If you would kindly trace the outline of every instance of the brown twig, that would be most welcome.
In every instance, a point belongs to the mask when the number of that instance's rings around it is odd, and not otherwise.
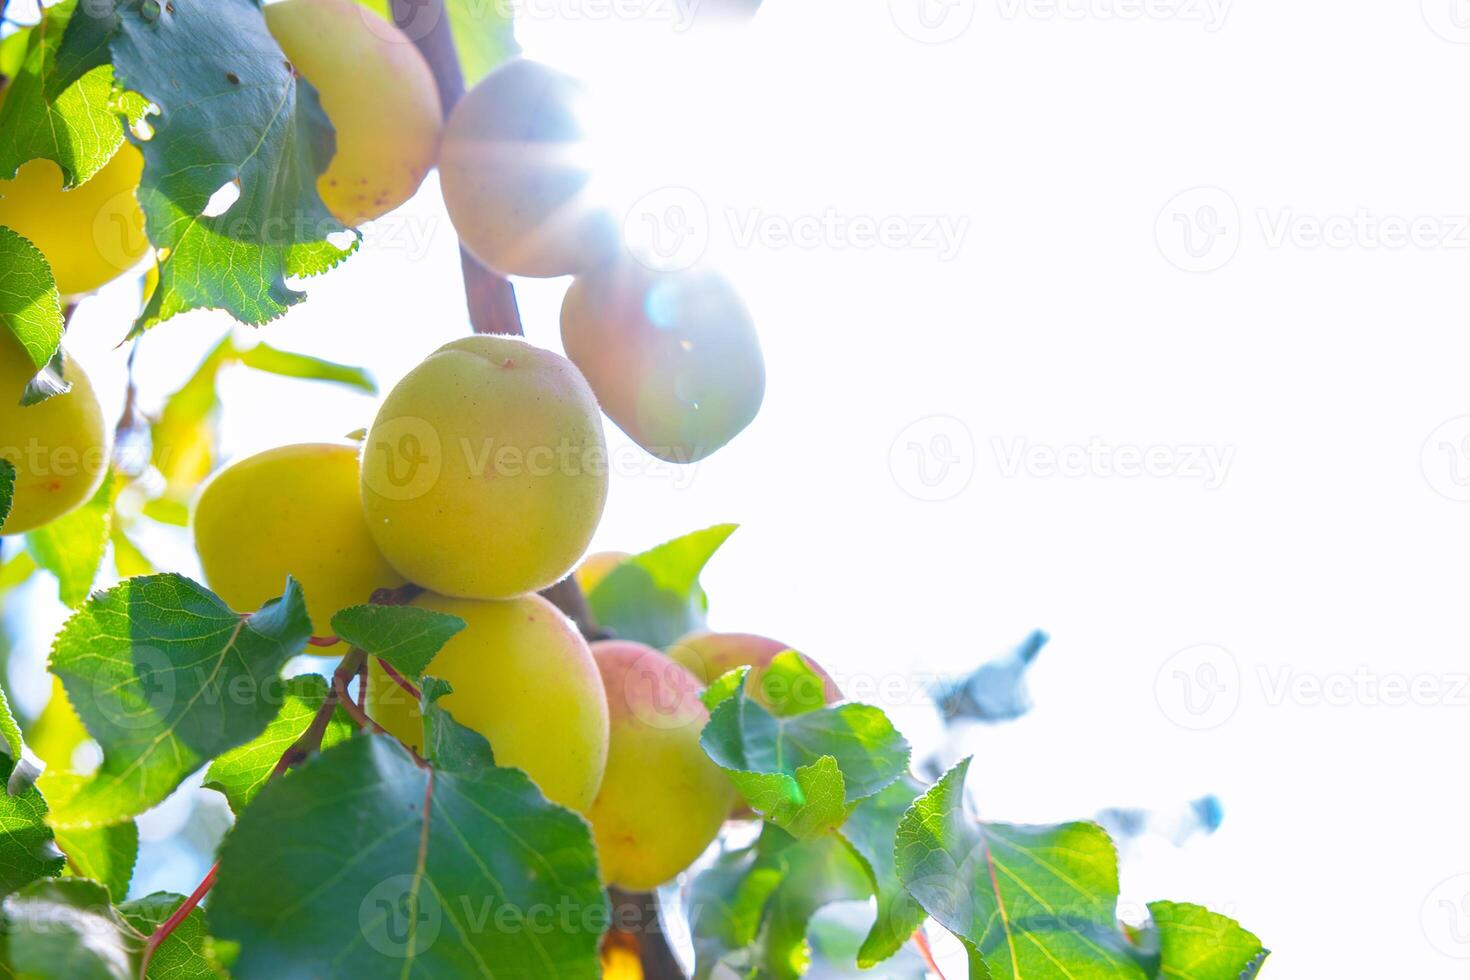
[[[590,642],[612,638],[612,633],[600,627],[575,577],[570,575],[560,582],[542,591],[540,595],[556,606],[574,622],[584,637]]]
[[[379,666],[387,677],[407,693],[417,702],[422,701],[422,694],[419,688],[381,658],[377,658]]]
[[[413,42],[427,62],[435,79],[445,120],[465,93],[465,83],[449,20],[442,0],[389,0],[394,23],[408,32]],[[505,279],[488,269],[462,247],[461,260],[469,316],[475,334],[524,334],[513,286]]]

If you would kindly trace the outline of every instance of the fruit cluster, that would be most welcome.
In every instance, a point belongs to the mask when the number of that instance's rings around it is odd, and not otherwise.
[[[448,211],[464,247],[488,268],[504,276],[573,276],[560,325],[567,358],[512,337],[476,335],[445,345],[418,365],[389,393],[363,443],[285,446],[233,464],[214,476],[198,495],[191,526],[208,586],[235,609],[255,609],[278,594],[288,574],[302,584],[319,643],[331,643],[331,617],[385,589],[398,589],[419,607],[454,615],[466,624],[426,671],[454,686],[442,705],[489,740],[500,764],[524,768],[550,799],[589,817],[607,882],[634,890],[656,886],[690,865],[735,811],[738,794],[698,744],[708,713],[699,696],[707,683],[739,665],[761,671],[785,645],[750,635],[689,636],[665,652],[617,639],[589,644],[562,612],[537,593],[571,574],[596,531],[609,489],[603,411],[646,451],[671,462],[691,463],[720,448],[753,421],[764,394],[764,364],[750,316],[730,284],[706,269],[660,274],[623,249],[616,220],[586,199],[591,170],[581,154],[583,86],[561,72],[521,58],[508,62],[470,91],[444,121],[430,68],[408,38],[348,0],[287,0],[265,7],[266,22],[297,72],[312,82],[336,131],[336,153],[317,185],[324,204],[346,226],[374,220],[405,202],[437,164]],[[50,262],[62,295],[87,294],[136,265],[149,251],[137,195],[143,156],[126,141],[106,167],[70,191],[54,163],[35,159],[0,186],[0,222],[34,242]],[[31,407],[20,407],[36,367],[12,335],[0,330],[0,432],[17,444],[0,446],[17,471],[14,506],[0,534],[24,533],[77,508],[95,492],[107,468],[108,434],[87,376],[72,360],[62,359],[70,390]],[[367,711],[410,747],[423,743],[420,706],[374,662],[364,692]],[[621,556],[590,557],[579,575],[587,586]]]

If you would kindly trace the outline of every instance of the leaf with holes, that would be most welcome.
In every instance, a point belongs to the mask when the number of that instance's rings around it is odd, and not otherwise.
[[[699,576],[707,562],[738,526],[725,524],[694,532],[627,559],[605,576],[586,597],[597,622],[620,637],[663,649],[687,633],[704,626],[708,600],[699,585]]]
[[[311,631],[302,591],[294,580],[287,579],[285,594],[252,615],[242,617],[201,586],[177,574],[134,578],[95,596],[65,625],[52,650],[50,669],[61,678],[70,701],[105,755],[100,769],[55,818],[62,826],[103,826],[137,814],[158,803],[207,760],[248,742],[266,730],[281,705],[279,673],[284,663],[303,649]]]
[[[332,619],[333,631],[344,641],[386,662],[407,677],[417,678],[448,640],[465,628],[465,622],[457,617],[411,606],[361,605],[339,611]]]
[[[241,816],[220,849],[218,881],[211,896],[209,923],[218,938],[240,942],[241,953],[231,972],[239,980],[305,975],[319,978],[504,976],[547,977],[594,980],[600,973],[598,946],[609,917],[590,833],[582,818],[548,802],[520,770],[486,769],[452,773],[420,767],[400,744],[384,736],[367,736],[338,745],[281,780],[268,784]]]
[[[37,373],[45,368],[57,354],[64,325],[59,295],[50,267],[42,253],[29,241],[11,229],[0,226],[0,322],[19,340]]]
[[[286,277],[317,275],[335,266],[356,247],[340,248],[326,240],[344,230],[319,199],[315,185],[335,150],[335,136],[314,89],[297,76],[269,31],[256,0],[213,0],[209,3],[120,4],[110,29],[110,46],[118,82],[157,105],[152,138],[137,142],[146,160],[139,196],[151,242],[163,252],[158,286],[134,326],[134,334],[181,312],[200,308],[223,309],[245,323],[260,324],[279,316],[304,297],[286,285]],[[240,195],[222,214],[205,214],[215,193],[234,182]]]
[[[1081,823],[1036,827],[981,823],[964,813],[963,790],[969,760],[951,770],[907,812],[898,829],[895,848],[896,872],[911,895],[933,918],[971,946],[993,980],[1017,980],[1021,977],[1067,975],[1083,980],[1144,980],[1145,972],[1117,923],[1118,875],[1116,852],[1106,833],[1095,824]]]
[[[329,688],[327,680],[319,675],[304,675],[289,680],[284,687],[285,697],[278,714],[260,735],[246,744],[220,755],[208,768],[204,785],[224,794],[232,810],[238,815],[270,777],[282,755],[305,733],[325,701]],[[352,736],[355,729],[347,713],[339,706],[334,711],[324,732],[320,747],[328,748]]]
[[[879,708],[852,703],[778,719],[748,697],[742,684],[731,696],[715,707],[700,739],[708,756],[726,771],[752,808],[798,839],[810,839],[842,825],[854,804],[891,784],[907,770],[910,747]]]

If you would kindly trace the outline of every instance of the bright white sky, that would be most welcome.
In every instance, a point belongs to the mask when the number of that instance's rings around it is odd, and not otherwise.
[[[974,791],[986,818],[1026,821],[1074,819],[1115,804],[1172,807],[1211,791],[1225,802],[1221,832],[1182,849],[1153,844],[1126,855],[1125,904],[1171,897],[1234,914],[1276,949],[1269,976],[1462,977],[1470,954],[1470,859],[1461,750],[1470,703],[1464,619],[1470,541],[1469,206],[1464,96],[1470,76],[1470,19],[1452,20],[1451,2],[1233,5],[1229,0],[769,0],[754,28],[715,40],[653,24],[532,17],[519,32],[527,51],[622,91],[602,128],[653,157],[642,166],[608,156],[608,194],[684,205],[712,260],[742,288],[761,328],[771,381],[763,416],[728,449],[689,472],[643,461],[615,483],[598,545],[633,550],[717,521],[744,525],[706,574],[715,626],[783,637],[852,683],[972,667],[1042,626],[1054,635],[1032,676],[1037,711],[975,744]],[[309,286],[310,301],[261,335],[277,345],[368,366],[386,388],[437,345],[466,331],[454,238],[432,180],[344,268]],[[371,398],[236,371],[223,381],[225,445],[232,454],[339,436],[370,422]],[[120,403],[123,352],[113,350],[135,308],[136,285],[121,283],[81,308],[71,340],[110,405]],[[150,406],[180,383],[226,322],[204,313],[163,325],[143,342],[138,375]],[[556,348],[562,281],[520,284],[527,337]],[[1149,474],[1117,473],[1151,446]],[[864,222],[889,225],[886,245],[868,242]],[[1392,684],[1418,685],[1408,703]]]

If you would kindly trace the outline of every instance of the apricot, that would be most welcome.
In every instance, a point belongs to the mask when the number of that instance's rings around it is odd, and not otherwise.
[[[288,574],[301,583],[315,635],[332,635],[331,617],[341,609],[369,602],[374,590],[404,585],[404,580],[386,561],[375,546],[362,513],[358,494],[359,472],[356,446],[331,444],[305,444],[275,448],[227,466],[207,482],[195,506],[192,524],[195,544],[208,586],[236,611],[253,611],[282,593]]]
[[[773,710],[774,706],[764,687],[763,682],[770,663],[779,654],[793,648],[778,641],[751,634],[700,631],[684,636],[667,650],[668,656],[686,668],[706,686],[725,674],[740,667],[751,667],[745,689],[752,699],[768,710]],[[843,695],[835,682],[820,665],[803,655],[803,660],[823,682],[822,703],[831,704],[843,700]],[[789,692],[777,692],[780,697],[788,697],[800,703],[814,700],[820,695],[815,691],[794,690]]]
[[[576,273],[598,264],[617,247],[617,229],[612,217],[589,202],[585,191],[590,180],[584,128],[577,115],[587,93],[575,79],[533,61],[516,58],[490,73],[457,104],[446,125],[439,161],[445,205],[464,246],[485,265],[504,275],[550,277]]]
[[[600,519],[609,487],[606,448],[595,397],[576,368],[563,357],[512,337],[480,335],[450,342],[412,370],[388,395],[363,445],[362,499],[371,532],[388,561],[409,580],[446,596],[484,599],[507,598],[545,588],[565,577],[586,549]]]
[[[144,164],[142,153],[125,141],[105,166],[77,188],[63,190],[63,171],[51,160],[33,159],[20,166],[13,180],[0,180],[0,224],[11,228],[35,244],[50,264],[58,291],[65,297],[89,294],[136,266],[149,250],[142,213],[136,195]]]
[[[96,395],[87,376],[74,359],[66,357],[63,375],[71,390],[25,408],[20,403],[28,382],[39,372],[11,330],[0,324],[0,456],[15,465],[16,478],[10,514],[0,527],[0,535],[14,535],[40,527],[78,508],[94,495],[106,473],[109,460],[109,436]]]
[[[765,393],[765,369],[759,342],[748,312],[734,289],[719,275],[699,270],[659,274],[627,260],[578,278],[567,292],[560,319],[564,349],[586,376],[606,414],[638,444],[658,458],[677,463],[692,463],[713,453],[739,434],[757,415]]]
[[[454,599],[427,593],[415,600],[414,605],[461,618],[467,626],[440,650],[424,673],[448,681],[454,691],[437,702],[458,722],[478,732],[490,742],[497,765],[523,769],[552,802],[585,813],[602,782],[608,756],[609,714],[602,680],[587,644],[568,619],[546,600],[534,594],[503,602]],[[374,660],[368,682],[368,712],[383,727],[416,750],[423,747],[422,715],[410,696],[388,679]]]
[[[701,687],[694,675],[652,648],[633,642],[603,641],[591,647],[608,696],[611,730],[606,776],[588,815],[598,850],[604,882],[629,891],[651,890],[687,868],[711,843],[739,798],[732,782],[701,748],[700,735],[710,716],[699,698]]]
[[[628,553],[619,551],[596,552],[585,557],[574,573],[578,584],[584,594],[588,594],[611,572],[623,562],[632,556]]]
[[[316,185],[327,208],[345,225],[355,226],[384,215],[410,199],[434,165],[443,118],[436,84],[427,62],[405,34],[385,19],[369,23],[367,18],[378,16],[350,0],[287,0],[264,7],[268,27],[291,63],[319,93],[321,104],[336,131],[337,152]]]

